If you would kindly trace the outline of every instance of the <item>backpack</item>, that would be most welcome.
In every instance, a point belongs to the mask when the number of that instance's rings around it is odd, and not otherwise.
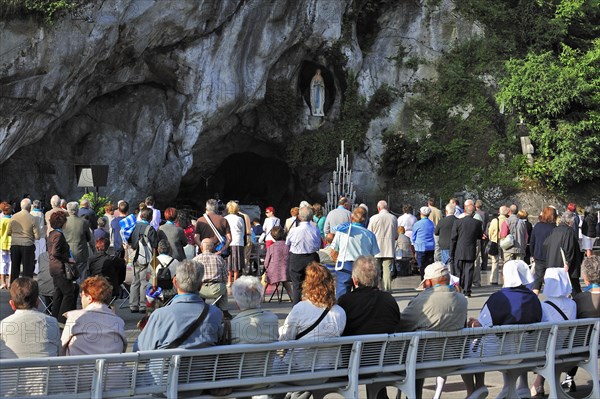
[[[162,288],[164,290],[168,290],[173,288],[173,287],[172,277],[169,269],[170,264],[172,263],[174,259],[172,259],[169,263],[158,270],[157,275],[157,286]]]
[[[148,234],[149,230],[153,226],[147,225],[143,233],[139,234],[138,244],[134,260],[138,265],[143,266],[147,266],[151,262],[153,254],[153,250],[151,246],[148,238]]]

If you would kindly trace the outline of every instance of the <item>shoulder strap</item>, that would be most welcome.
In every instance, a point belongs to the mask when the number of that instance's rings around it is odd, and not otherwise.
[[[139,235],[145,237],[147,238],[145,239],[148,239],[148,235],[149,229],[152,227],[149,223],[146,227],[146,228],[142,234]]]
[[[296,335],[295,340],[297,340],[301,338],[318,326],[318,325],[324,318],[327,314],[329,312],[330,308],[326,308],[318,319],[309,327]]]
[[[206,220],[213,231],[215,235],[220,242],[222,242],[225,240],[215,226],[207,213],[204,214],[205,220]]]
[[[178,347],[182,343],[202,324],[208,313],[209,305],[205,303],[204,307],[201,313],[194,323],[191,324],[182,335],[170,343],[165,349],[170,349]]]
[[[564,319],[564,320],[568,320],[568,318],[565,314],[557,305],[552,302],[548,300],[547,300],[544,302],[552,306]]]

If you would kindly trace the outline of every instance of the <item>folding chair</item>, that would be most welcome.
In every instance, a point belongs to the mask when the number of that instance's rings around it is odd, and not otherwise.
[[[52,314],[50,310],[52,305],[54,292],[55,289],[53,279],[50,275],[49,270],[49,256],[47,252],[42,252],[38,258],[38,265],[39,267],[37,276],[34,278],[38,281],[39,293],[40,307],[42,311],[50,315]]]
[[[122,283],[120,287],[126,294],[126,295],[123,299],[120,305],[119,304],[119,309],[122,309],[126,307],[129,307],[129,302],[130,292],[125,284],[126,283]]]
[[[122,290],[127,294],[119,306],[119,309],[121,309],[129,306],[129,302],[130,292],[127,286],[131,284],[133,280],[133,265],[127,261],[126,268],[126,273],[125,280],[120,286]],[[126,260],[133,257],[130,253],[131,249],[130,251],[129,246],[126,253]]]
[[[282,282],[278,282],[274,284],[268,284],[264,287],[264,291],[263,295],[266,300],[267,291],[266,293],[268,287],[274,285],[275,287],[268,301],[265,301],[270,303],[275,295],[277,295],[279,305],[282,301],[283,297],[283,293],[285,289]],[[291,303],[291,299],[288,293],[288,297]]]
[[[43,312],[49,315],[52,315],[51,311],[51,307],[53,303],[53,301],[52,296],[49,296],[39,295],[39,301],[42,308]]]

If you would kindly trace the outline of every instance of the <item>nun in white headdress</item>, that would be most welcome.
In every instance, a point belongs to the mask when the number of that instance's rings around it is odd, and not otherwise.
[[[562,268],[552,267],[546,269],[544,277],[544,286],[543,293],[546,298],[542,305],[542,322],[557,322],[575,319],[577,312],[576,303],[567,296],[573,291],[568,273]],[[530,393],[532,397],[541,397],[545,394],[544,389],[544,384],[545,380],[542,376],[538,375],[530,389]],[[567,335],[558,336],[556,341],[560,342],[567,338]]]
[[[512,260],[505,263],[503,269],[504,284],[502,289],[490,296],[480,312],[478,319],[471,319],[467,322],[469,327],[476,327],[480,326],[487,327],[507,325],[536,323],[542,321],[542,311],[539,299],[527,286],[533,282],[534,278],[525,262],[521,260]],[[489,393],[485,385],[483,373],[471,375],[461,375],[467,389],[467,399],[473,399],[485,398]],[[497,337],[493,335],[486,335],[484,345],[479,346],[483,348],[478,357],[494,356],[501,347],[500,343]],[[527,379],[527,373],[522,373],[515,391],[519,397],[529,396],[529,389]],[[511,391],[507,374],[503,373],[504,385],[497,398],[508,398]],[[504,345],[519,344],[518,342],[512,343],[504,342]]]
[[[569,275],[563,268],[549,268],[545,270],[543,295],[547,298],[542,304],[542,321],[558,321],[576,319],[576,303],[571,299],[567,296],[571,294],[572,288]]]

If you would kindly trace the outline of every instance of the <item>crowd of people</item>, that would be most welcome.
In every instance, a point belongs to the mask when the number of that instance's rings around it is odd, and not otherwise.
[[[554,207],[544,207],[534,227],[528,221],[528,215],[515,204],[499,207],[497,216],[490,216],[480,201],[466,200],[461,208],[454,197],[445,207],[445,217],[432,198],[414,214],[412,205],[405,205],[399,218],[390,213],[387,201],[378,201],[376,214],[369,216],[367,205],[353,207],[345,196],[339,199],[337,208],[324,215],[322,205],[302,202],[282,224],[273,207],[267,207],[263,223],[242,213],[234,200],[226,204],[226,216],[220,215],[217,200],[206,200],[205,211],[195,222],[172,206],[164,210],[164,221],[150,196],[131,213],[129,202],[119,201],[116,209],[108,205],[99,219],[86,201],[65,203],[56,195],[51,199],[52,209],[44,214],[39,205],[25,197],[15,214],[8,203],[0,204],[4,216],[0,221],[2,285],[10,289],[10,305],[16,312],[1,321],[0,348],[1,358],[30,357],[123,352],[127,349],[123,320],[110,308],[131,265],[129,308],[132,313],[145,313],[151,305],[161,301],[147,317],[132,350],[189,349],[223,344],[264,343],[282,340],[319,340],[339,336],[431,330],[446,331],[464,328],[600,317],[600,258],[591,251],[598,227],[598,217],[588,208],[581,220],[572,203],[560,216]],[[281,283],[294,305],[280,327],[277,315],[261,308],[266,285]],[[411,272],[413,262],[421,279],[417,294],[402,311],[392,293],[392,279]],[[474,289],[483,285],[482,272],[490,260],[489,286],[503,285],[489,297],[477,318],[467,319],[468,301]],[[250,246],[263,243],[266,249],[263,281],[252,275],[248,262]],[[488,394],[483,375],[464,375],[463,379],[468,398],[484,398]],[[50,315],[39,311],[41,275],[49,275],[54,288]],[[529,388],[526,374],[519,382],[518,391],[538,398],[545,393],[541,376]],[[570,370],[563,386],[570,391],[576,389],[573,380],[576,370]],[[435,398],[441,397],[445,376],[438,376]],[[331,362],[330,354],[323,350],[316,362]],[[239,312],[231,316],[230,294]],[[34,335],[20,334],[19,328],[40,332]],[[509,388],[505,384],[500,397],[506,397]],[[307,397],[310,393],[296,392],[294,397]],[[303,362],[302,356],[294,356],[292,362]],[[424,383],[416,381],[419,393]],[[49,265],[42,264],[46,252]],[[387,398],[384,390],[376,398]],[[488,342],[486,351],[495,346]]]

